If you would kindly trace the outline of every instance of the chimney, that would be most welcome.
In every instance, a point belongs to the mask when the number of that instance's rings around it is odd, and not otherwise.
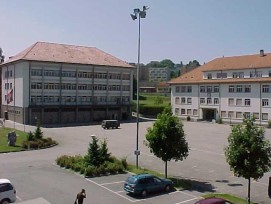
[[[260,50],[260,57],[264,57],[265,55],[264,54],[264,50]]]

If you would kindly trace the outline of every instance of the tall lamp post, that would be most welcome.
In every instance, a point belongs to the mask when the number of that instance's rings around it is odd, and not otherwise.
[[[147,6],[143,6],[143,10],[138,9],[140,8],[134,9],[134,14],[131,14],[131,18],[134,20],[136,20],[138,18],[139,25],[138,42],[138,54],[137,71],[137,107],[136,105],[137,113],[137,118],[136,123],[137,121],[136,136],[136,149],[134,153],[135,153],[136,157],[136,166],[138,169],[138,158],[140,154],[139,147],[139,79],[140,61],[140,19],[146,17],[146,11],[148,8]]]

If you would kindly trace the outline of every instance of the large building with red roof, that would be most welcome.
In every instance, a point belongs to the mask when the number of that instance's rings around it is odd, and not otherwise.
[[[224,121],[231,122],[242,122],[243,117],[254,117],[259,124],[267,124],[271,117],[271,53],[265,54],[262,49],[259,54],[251,55],[217,58],[181,76],[170,81],[171,91],[171,102],[174,114],[181,118],[185,118],[189,117],[195,120],[215,120],[220,118]]]
[[[132,79],[134,67],[123,61],[94,47],[77,46],[43,42],[38,42],[11,58],[0,65],[2,73],[2,92],[1,115],[11,120],[25,124],[34,124],[38,121],[42,124],[53,124],[84,123],[103,120],[101,119],[117,119],[122,120],[131,116],[132,96]]]

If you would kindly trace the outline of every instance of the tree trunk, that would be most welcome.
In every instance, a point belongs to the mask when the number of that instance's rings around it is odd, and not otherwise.
[[[248,193],[247,204],[250,204],[250,186],[251,182],[250,181],[250,176],[248,179]]]
[[[165,178],[167,178],[167,161],[165,161]]]

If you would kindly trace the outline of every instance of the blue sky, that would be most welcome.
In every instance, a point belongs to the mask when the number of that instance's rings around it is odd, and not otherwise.
[[[35,0],[1,0],[0,7],[0,44],[6,57],[14,55],[38,41],[51,42],[96,47],[121,59],[128,62],[137,62],[138,21],[133,21],[130,16],[134,8],[140,8],[144,5],[151,7],[147,12],[146,19],[141,19],[141,62],[146,63],[155,60],[171,59],[175,63],[187,63],[191,60],[197,59],[201,64],[218,57],[251,54],[258,53],[260,49],[271,52],[271,11],[271,0],[142,0]]]

